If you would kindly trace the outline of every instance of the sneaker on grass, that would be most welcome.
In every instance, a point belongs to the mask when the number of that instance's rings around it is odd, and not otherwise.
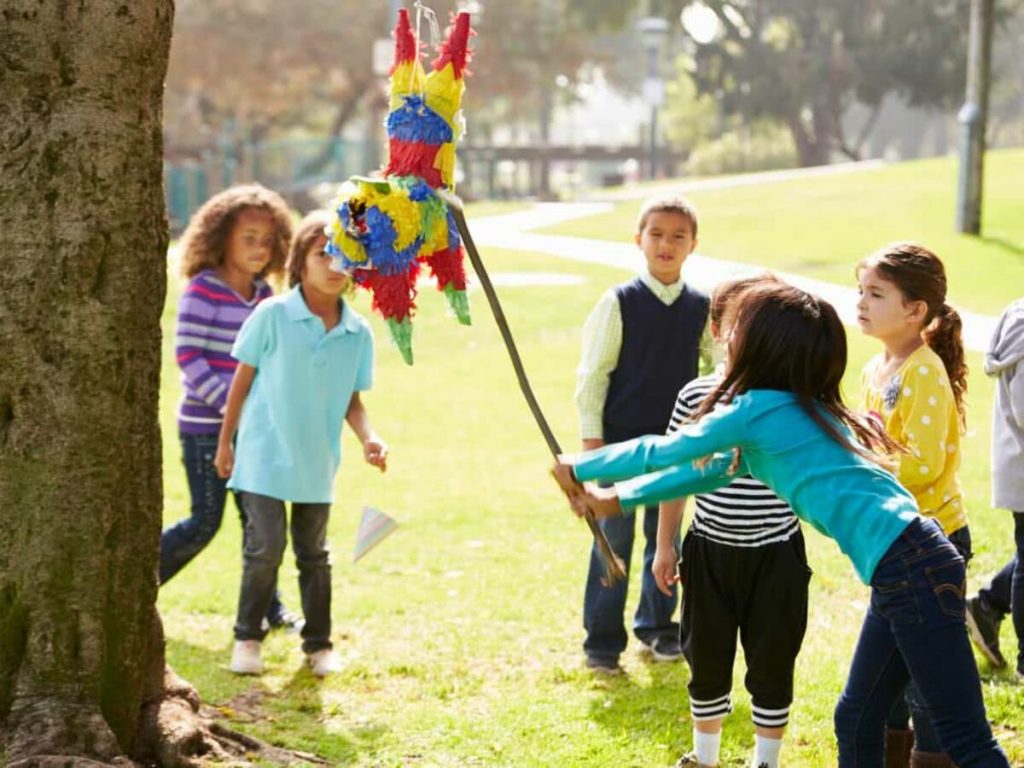
[[[588,655],[586,658],[586,664],[587,668],[596,673],[611,676],[619,675],[623,674],[623,670],[617,659],[612,659],[599,656]]]
[[[323,678],[340,671],[342,667],[341,660],[335,652],[331,649],[323,649],[306,655],[307,663],[314,675],[319,678]]]
[[[257,640],[237,640],[234,645],[230,666],[232,672],[243,675],[258,675],[262,673],[263,669],[261,657],[261,642]]]
[[[677,661],[683,657],[683,653],[678,638],[671,636],[659,636],[647,641],[641,641],[640,653],[649,654],[653,661],[658,662],[670,662]]]
[[[981,652],[995,668],[1004,668],[1007,664],[999,648],[999,632],[1001,617],[984,603],[977,595],[966,600],[966,621],[971,639]]]

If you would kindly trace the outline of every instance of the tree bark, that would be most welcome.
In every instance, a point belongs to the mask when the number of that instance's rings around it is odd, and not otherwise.
[[[164,305],[167,233],[162,183],[162,94],[173,15],[173,0],[1,0],[0,5],[0,351],[0,697],[0,754],[11,764],[121,764],[142,747],[138,737],[144,704],[161,696],[164,674],[164,640],[157,610],[157,557],[162,509],[161,442],[157,419],[160,361],[160,316]]]

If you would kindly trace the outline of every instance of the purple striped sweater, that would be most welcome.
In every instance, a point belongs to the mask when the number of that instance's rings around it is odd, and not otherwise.
[[[265,281],[257,279],[254,283],[255,291],[253,298],[247,301],[219,278],[213,270],[206,269],[190,280],[179,300],[175,337],[175,355],[182,374],[183,397],[178,412],[179,431],[188,434],[207,434],[219,432],[228,391],[237,363],[230,353],[239,329],[260,301],[271,296],[273,291]]]

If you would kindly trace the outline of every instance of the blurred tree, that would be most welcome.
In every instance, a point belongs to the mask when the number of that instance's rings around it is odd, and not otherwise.
[[[205,0],[178,0],[167,82],[165,124],[170,154],[214,146],[228,138],[238,141],[257,140],[298,126],[336,137],[358,111],[362,101],[373,94],[383,98],[371,64],[373,39],[387,37],[389,5],[383,2],[366,3],[359,0]]]
[[[801,166],[826,164],[834,151],[857,160],[886,94],[898,93],[912,106],[954,108],[963,94],[968,0],[863,0],[699,0],[686,5],[704,5],[713,12],[718,32],[708,37],[687,29],[693,48],[692,75],[701,92],[715,95],[726,114],[742,114],[747,120],[765,116],[783,121],[792,135]],[[867,118],[856,135],[847,135],[841,117],[853,102],[868,106]]]

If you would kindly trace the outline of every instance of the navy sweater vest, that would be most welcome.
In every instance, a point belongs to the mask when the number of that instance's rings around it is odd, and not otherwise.
[[[665,434],[679,389],[698,375],[701,338],[708,318],[709,300],[705,294],[686,286],[675,302],[667,306],[637,278],[616,288],[622,319],[622,343],[617,365],[611,375],[603,412],[603,429],[605,442],[616,442],[647,434]]]

